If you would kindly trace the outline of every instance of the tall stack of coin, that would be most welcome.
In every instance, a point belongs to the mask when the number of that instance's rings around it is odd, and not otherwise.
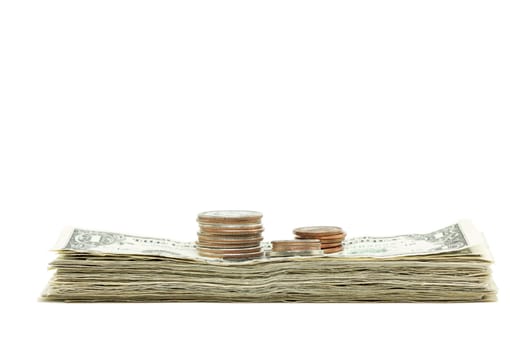
[[[206,257],[227,259],[230,260],[243,260],[261,257],[263,253],[261,246],[263,227],[261,222],[262,214],[256,211],[234,210],[225,210],[221,211],[211,211],[200,213],[197,219],[200,228],[198,235],[197,247],[199,255]]]
[[[342,242],[346,235],[342,228],[334,226],[311,226],[309,227],[302,227],[294,229],[293,232],[297,240],[309,240],[316,239],[320,240],[321,245],[321,249],[327,254],[339,252],[343,250]]]
[[[267,254],[271,257],[296,256],[311,256],[320,255],[324,252],[321,249],[321,245],[319,239],[307,239],[303,240],[279,240],[271,242],[272,246],[272,250]]]

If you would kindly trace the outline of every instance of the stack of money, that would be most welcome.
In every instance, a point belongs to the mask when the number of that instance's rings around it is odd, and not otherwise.
[[[261,257],[263,254],[260,244],[263,239],[262,234],[264,229],[261,223],[262,214],[254,211],[228,210],[221,211],[211,211],[200,213],[197,219],[200,230],[198,233],[197,250],[202,257],[221,258],[231,260],[243,260]]]
[[[293,232],[297,240],[305,240],[318,239],[321,244],[321,248],[325,254],[337,253],[343,250],[342,243],[346,235],[342,228],[335,226],[311,226],[307,227],[302,227],[294,229]]]
[[[200,256],[194,243],[77,229],[64,231],[55,248],[59,255],[49,266],[56,272],[42,295],[42,300],[74,302],[159,302],[163,301],[228,302],[479,302],[496,300],[496,289],[492,279],[490,266],[492,259],[482,234],[468,222],[461,222],[427,234],[414,234],[391,237],[359,237],[344,240],[342,252],[317,256],[269,256],[241,261]],[[263,246],[266,251],[271,251],[272,244],[264,241]]]
[[[271,257],[292,256],[312,256],[324,254],[321,248],[320,240],[317,239],[307,240],[279,240],[271,242],[272,248],[268,255]]]

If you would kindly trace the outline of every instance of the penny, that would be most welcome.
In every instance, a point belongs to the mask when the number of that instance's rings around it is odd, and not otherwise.
[[[341,243],[343,242],[343,238],[339,238],[341,239],[320,239],[320,241],[322,244],[337,243]]]
[[[231,244],[245,243],[260,242],[264,239],[263,238],[262,236],[258,237],[242,238],[244,237],[238,236],[231,236],[236,238],[237,239],[233,239],[223,238],[227,236],[223,236],[216,239],[209,236],[205,236],[199,235],[197,239],[201,241],[222,243],[226,244],[233,243]]]
[[[320,242],[317,240],[292,240],[288,241],[272,241],[272,251],[278,252],[295,251],[303,251],[316,250],[320,250]]]
[[[256,224],[252,223],[246,224],[233,224],[205,223],[199,222],[199,226],[208,229],[212,230],[217,229],[238,230],[264,229],[261,223]]]
[[[214,249],[239,249],[261,247],[260,243],[249,243],[229,244],[225,244],[213,243],[196,241],[196,245],[200,247]]]
[[[198,235],[198,241],[200,245],[205,245],[210,248],[214,248],[216,247],[223,248],[227,247],[238,248],[259,246],[263,238],[261,235],[241,236],[223,236],[207,235],[202,233]]]
[[[225,248],[223,249],[209,248],[198,246],[198,251],[201,252],[213,254],[241,254],[250,253],[261,252],[261,248],[259,247],[247,248]]]
[[[216,229],[211,229],[200,227],[200,232],[203,233],[213,234],[217,234],[222,235],[220,234],[231,235],[242,235],[259,234],[263,232],[265,230],[261,229],[243,230],[236,230]]]
[[[272,249],[273,252],[287,252],[306,251],[311,251],[320,250],[321,248],[320,246],[316,247],[310,246],[306,246],[304,247],[293,247],[295,248],[287,247],[277,247]]]
[[[200,255],[206,257],[215,258],[219,258],[227,260],[240,260],[251,259],[261,257],[263,256],[263,251],[258,252],[241,254],[215,254],[207,252],[200,252]]]
[[[283,252],[279,252],[271,251],[266,254],[270,257],[281,257],[302,256],[319,256],[324,254],[325,253],[321,250],[309,250],[305,251],[299,251]]]
[[[198,238],[210,240],[233,241],[257,240],[261,240],[263,238],[262,235],[258,234],[238,235],[233,235],[229,234],[225,235],[214,234],[204,233],[198,233]]]
[[[321,248],[320,244],[316,245],[300,246],[273,246],[272,251],[278,252],[295,251],[301,251],[316,250],[320,250]]]
[[[207,242],[196,242],[196,246],[203,247],[211,249],[241,249],[250,248],[261,247],[261,243],[257,243],[235,244],[216,244],[218,243],[211,244]]]
[[[325,240],[343,240],[347,234],[343,233],[330,235],[326,235],[322,236],[317,234],[313,234],[295,233],[295,237],[302,239],[312,239],[316,238],[320,240],[321,242]]]
[[[337,247],[342,246],[342,243],[340,242],[336,243],[333,243],[321,244],[321,249],[325,249]]]
[[[271,241],[272,244],[299,244],[316,243],[320,243],[320,240],[318,239],[304,239],[302,240],[279,240]]]
[[[263,238],[261,234],[264,230],[261,221],[262,216],[261,212],[242,210],[220,210],[199,213],[197,219],[199,226],[197,248],[199,255],[203,256],[236,260],[249,259],[262,256],[261,242]]]
[[[262,239],[256,240],[257,239],[250,241],[213,241],[205,239],[199,239],[198,237],[198,242],[209,245],[210,246],[222,246],[220,247],[230,246],[255,245],[260,244],[261,240]]]
[[[323,250],[325,254],[329,254],[339,252],[343,250],[343,247],[342,246],[338,246],[333,248],[323,249]]]
[[[342,233],[344,232],[342,228],[335,226],[310,226],[306,227],[302,227],[296,228],[292,232],[296,234],[319,235],[323,236],[328,235],[333,235],[337,234]]]

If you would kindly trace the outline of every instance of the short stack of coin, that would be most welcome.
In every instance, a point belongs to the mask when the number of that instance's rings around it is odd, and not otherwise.
[[[197,219],[200,228],[198,235],[197,248],[199,255],[212,258],[220,258],[230,260],[243,260],[262,257],[263,253],[261,246],[263,227],[261,223],[262,214],[254,211],[236,210],[225,210],[221,211],[211,211],[200,213]]]
[[[319,239],[307,239],[305,240],[279,240],[271,242],[272,246],[272,250],[267,254],[271,257],[296,256],[312,256],[324,254],[323,253]]]
[[[293,232],[297,240],[309,240],[316,239],[320,240],[321,248],[325,254],[335,253],[339,252],[343,250],[342,242],[346,235],[342,228],[334,226],[311,226],[309,227],[302,227],[294,229]]]

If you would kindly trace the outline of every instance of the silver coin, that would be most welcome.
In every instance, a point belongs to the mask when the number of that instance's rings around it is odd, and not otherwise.
[[[198,220],[220,220],[225,221],[234,220],[234,221],[238,220],[242,221],[257,220],[262,218],[263,214],[259,212],[255,211],[241,210],[219,210],[215,211],[209,211],[198,214]]]

